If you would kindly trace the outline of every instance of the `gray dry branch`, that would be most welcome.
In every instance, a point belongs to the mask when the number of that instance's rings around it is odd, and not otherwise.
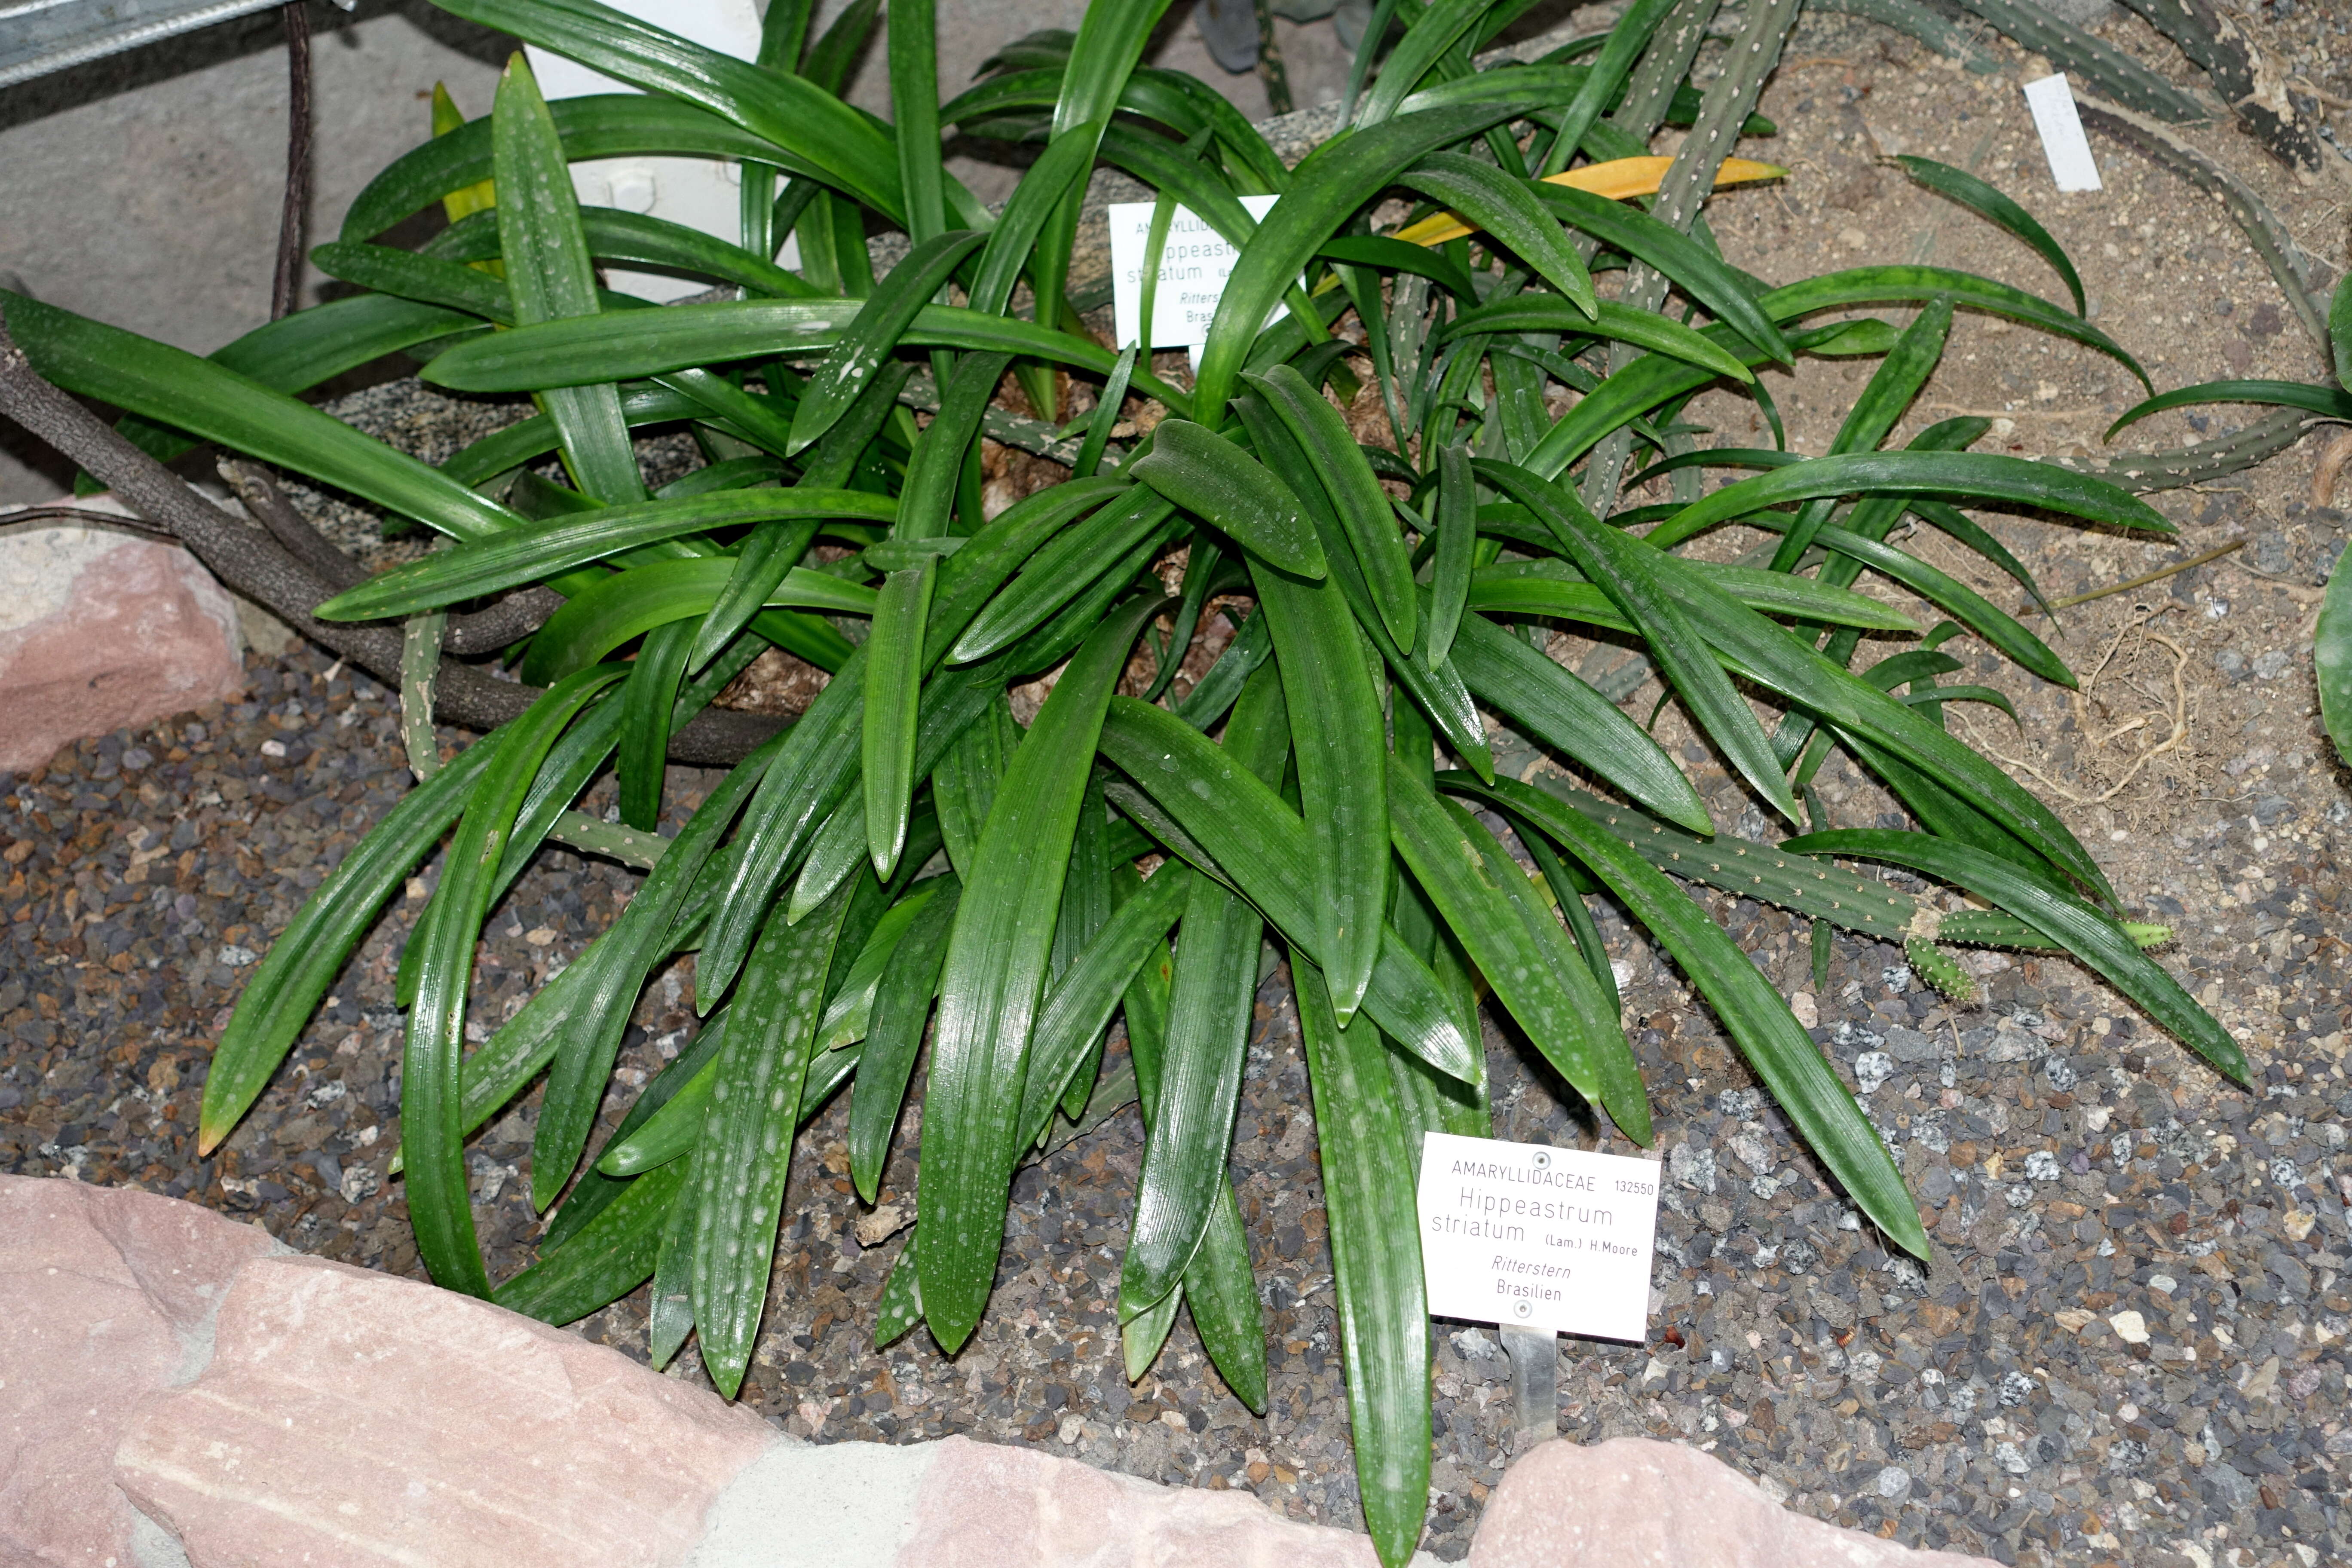
[[[7,416],[95,476],[140,517],[184,545],[226,585],[264,606],[299,632],[395,688],[400,684],[402,637],[394,627],[320,621],[310,613],[349,583],[322,582],[321,566],[335,577],[361,574],[253,468],[244,468],[234,481],[264,526],[257,530],[215,505],[78,402],[41,377],[15,342],[0,309],[0,416]],[[485,732],[519,717],[541,693],[541,689],[500,679],[453,655],[493,651],[530,630],[551,606],[553,595],[533,589],[470,617],[452,617],[433,711],[438,721]],[[713,709],[672,733],[667,754],[673,761],[698,766],[733,766],[780,728],[772,718]],[[324,550],[343,565],[337,567],[316,552]]]

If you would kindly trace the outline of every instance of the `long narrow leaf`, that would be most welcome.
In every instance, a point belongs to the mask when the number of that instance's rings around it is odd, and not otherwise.
[[[1533,787],[1506,779],[1486,786],[1459,773],[1440,776],[1441,788],[1490,801],[1551,837],[1585,865],[1676,959],[1804,1138],[1867,1215],[1896,1243],[1923,1260],[1927,1255],[1927,1236],[1893,1160],[1847,1089],[1771,985],[1722,929],[1665,877],[1581,813]]]
[[[990,1290],[1001,1243],[1004,1191],[1011,1173],[1029,1038],[1042,989],[1077,810],[1106,707],[1132,641],[1157,602],[1144,598],[1116,614],[1096,631],[1057,682],[1013,762],[973,858],[945,960],[928,1085],[919,1201],[927,1225],[921,1279],[927,1321],[944,1348],[959,1348],[976,1324]]]

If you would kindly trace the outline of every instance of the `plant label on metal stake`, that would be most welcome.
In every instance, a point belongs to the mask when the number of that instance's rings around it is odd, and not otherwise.
[[[1432,1315],[1521,1328],[1637,1342],[1646,1338],[1660,1168],[1656,1161],[1431,1132],[1425,1134],[1417,1202],[1428,1307]]]
[[[1147,348],[1183,346],[1196,351],[1204,343],[1225,285],[1241,253],[1206,221],[1184,206],[1176,206],[1167,233],[1148,333],[1141,318],[1143,269],[1155,203],[1111,203],[1107,209],[1113,275],[1115,330],[1120,346],[1144,342]],[[1265,194],[1237,198],[1254,220],[1262,221],[1279,197]],[[1279,305],[1268,317],[1268,324],[1286,313]]]

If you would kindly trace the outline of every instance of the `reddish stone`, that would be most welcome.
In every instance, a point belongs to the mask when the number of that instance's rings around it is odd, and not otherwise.
[[[57,526],[0,534],[0,770],[21,772],[38,766],[73,741],[148,722],[232,696],[244,689],[241,647],[234,600],[191,554],[173,545],[95,529]]]
[[[209,1353],[213,1317],[231,1277],[241,1265],[278,1249],[268,1234],[191,1205],[134,1190],[96,1188],[70,1181],[0,1175],[0,1563],[131,1563],[134,1516],[110,1477],[113,1454],[142,1398],[197,1375]]]
[[[1729,1466],[1693,1447],[1637,1438],[1619,1438],[1589,1447],[1567,1441],[1544,1442],[1512,1465],[1488,1501],[1469,1555],[1470,1568],[1617,1568],[1625,1564],[1672,1564],[1675,1568],[1994,1568],[1988,1559],[1915,1550],[1785,1510]]]
[[[281,1258],[250,1264],[236,1278],[216,1322],[215,1358],[197,1382],[143,1405],[115,1458],[115,1479],[138,1505],[179,1537],[196,1568],[293,1568],[299,1564],[433,1563],[438,1568],[678,1564],[694,1548],[711,1502],[773,1436],[759,1416],[577,1337],[467,1297],[316,1258]]]
[[[1223,1568],[1377,1568],[1370,1540],[1359,1533],[1284,1521],[1248,1492],[1170,1488],[1028,1449],[997,1447],[952,1436],[941,1442],[918,1492],[911,1527],[894,1568],[1175,1568],[1214,1563]]]

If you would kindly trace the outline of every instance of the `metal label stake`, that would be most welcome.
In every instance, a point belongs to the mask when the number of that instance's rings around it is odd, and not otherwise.
[[[1499,1326],[1500,1339],[1512,1364],[1511,1381],[1519,1452],[1558,1436],[1558,1334],[1553,1331],[1507,1325]]]

